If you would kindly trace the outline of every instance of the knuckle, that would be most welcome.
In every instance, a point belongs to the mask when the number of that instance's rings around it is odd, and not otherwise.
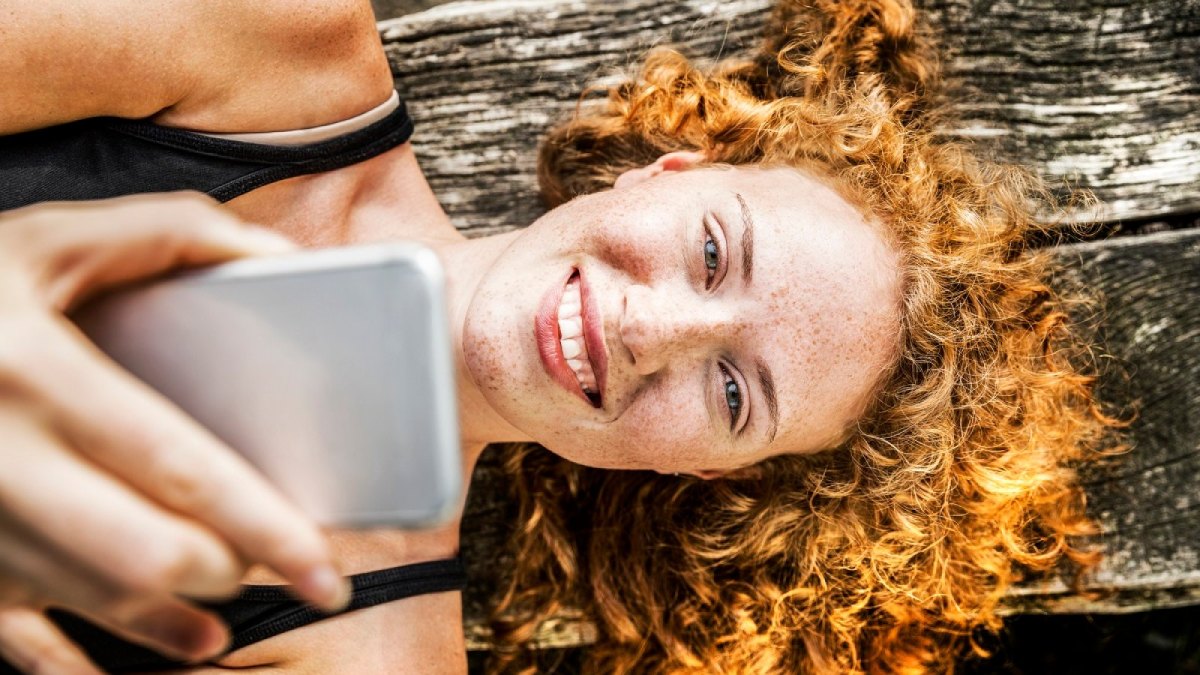
[[[122,581],[127,590],[135,596],[158,594],[164,592],[172,592],[184,584],[193,566],[193,555],[182,545],[165,545],[159,544],[145,550],[138,558],[137,564],[131,566],[125,572],[125,577]]]
[[[121,420],[113,420],[108,427],[121,439],[124,450],[131,457],[130,461],[140,466],[143,485],[150,486],[154,497],[172,509],[193,515],[210,511],[215,505],[217,495],[203,468],[187,462],[185,458],[212,455],[208,453],[183,451],[183,446],[194,446],[198,441],[188,437],[188,430],[175,429],[168,418],[159,417],[151,421],[145,410],[139,415],[128,416]]]
[[[187,514],[200,515],[212,513],[217,498],[208,480],[194,467],[181,465],[164,446],[158,445],[152,452],[156,460],[153,472],[153,478],[158,486],[156,490],[170,507]]]

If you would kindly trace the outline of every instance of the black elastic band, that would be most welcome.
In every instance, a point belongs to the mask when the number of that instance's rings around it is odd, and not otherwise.
[[[193,154],[214,157],[226,160],[265,164],[262,168],[240,176],[205,191],[218,201],[225,202],[257,188],[288,178],[334,170],[367,160],[402,144],[410,139],[414,130],[414,124],[408,113],[402,100],[396,110],[366,127],[320,142],[295,146],[281,146],[214,137],[137,120],[111,119],[105,122],[108,130]]]
[[[420,563],[359,574],[350,577],[353,590],[352,599],[344,613],[418,595],[461,590],[467,585],[466,571],[460,558]],[[241,626],[231,623],[230,627],[233,638],[230,650],[238,649],[279,634],[328,618],[330,615],[295,599],[286,586],[253,585],[243,587],[237,598],[232,601],[212,606],[220,613],[223,608],[238,607],[240,612],[244,612],[254,604],[261,603],[271,616],[265,620],[256,616]]]
[[[332,615],[311,608],[296,600],[286,586],[261,586],[244,586],[239,596],[232,600],[208,605],[229,626],[232,640],[231,651],[325,619]],[[414,564],[350,576],[353,593],[347,612],[423,594],[462,590],[467,585],[464,564],[458,558]],[[81,647],[107,673],[137,673],[179,668],[183,665],[139,645],[128,642],[73,614],[59,609],[50,609],[47,614],[69,638]],[[17,675],[15,671],[0,656],[0,675]]]

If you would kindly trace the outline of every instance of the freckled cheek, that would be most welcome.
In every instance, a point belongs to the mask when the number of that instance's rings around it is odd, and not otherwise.
[[[697,414],[695,406],[648,401],[627,411],[620,419],[610,435],[622,456],[638,459],[644,468],[677,471],[707,468],[713,449],[710,429]]]

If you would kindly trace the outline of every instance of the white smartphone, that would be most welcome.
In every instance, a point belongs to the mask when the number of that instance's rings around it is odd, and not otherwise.
[[[457,510],[462,486],[459,431],[443,271],[434,252],[414,244],[388,244],[329,249],[238,261],[121,291],[88,304],[71,317],[104,352],[171,400],[255,465],[304,511],[324,525],[422,527],[444,522]]]

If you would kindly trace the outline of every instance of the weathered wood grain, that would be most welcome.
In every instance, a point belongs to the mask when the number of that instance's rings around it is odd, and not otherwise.
[[[1128,434],[1131,452],[1082,469],[1091,514],[1100,522],[1106,558],[1084,589],[1101,594],[1090,598],[1072,592],[1062,578],[1029,581],[1011,590],[1007,612],[1122,612],[1200,603],[1200,443],[1200,314],[1195,309],[1200,293],[1200,230],[1189,230],[1063,246],[1055,249],[1057,282],[1097,290],[1104,300],[1096,307],[1099,330],[1096,339],[1110,356],[1100,386],[1108,400],[1137,404],[1138,415]],[[505,500],[503,478],[496,455],[486,455],[474,478],[463,529],[463,548],[472,581],[465,598],[468,633],[476,646],[487,644],[481,625],[491,591],[510,564],[502,553],[516,514]],[[592,628],[576,616],[567,615],[541,636],[548,647],[587,642]]]
[[[378,20],[390,19],[425,10],[437,5],[444,4],[450,0],[372,0],[372,7]]]
[[[918,0],[945,47],[951,99],[961,122],[946,132],[976,140],[987,155],[1033,168],[1047,179],[1093,190],[1106,206],[1100,213],[1079,213],[1078,218],[1129,219],[1200,210],[1200,0]],[[545,128],[571,114],[585,85],[607,82],[653,45],[673,45],[699,58],[749,54],[757,45],[770,0],[589,0],[487,0],[449,3],[421,13],[381,22],[380,29],[399,87],[419,124],[414,143],[430,181],[459,228],[476,235],[530,223],[541,211],[535,196],[534,149]]]
[[[1012,611],[1119,612],[1200,603],[1200,466],[1200,315],[1196,304],[1200,294],[1200,231],[1192,230],[1058,247],[1054,252],[1061,265],[1059,283],[1071,282],[1103,293],[1096,339],[1113,357],[1100,385],[1105,399],[1135,404],[1137,415],[1128,435],[1133,448],[1128,454],[1081,470],[1090,510],[1102,525],[1106,558],[1088,588],[1113,594],[1089,600],[1068,592],[1060,580],[1026,584],[1012,593]]]

